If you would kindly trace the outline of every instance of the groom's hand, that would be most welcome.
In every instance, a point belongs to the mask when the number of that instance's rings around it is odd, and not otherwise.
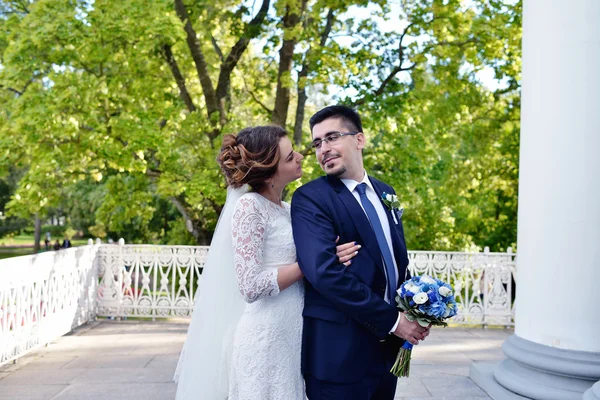
[[[418,345],[420,340],[424,340],[429,334],[431,325],[426,328],[422,327],[417,321],[410,321],[405,317],[404,313],[400,313],[400,320],[396,329],[393,334],[405,340],[414,345]]]

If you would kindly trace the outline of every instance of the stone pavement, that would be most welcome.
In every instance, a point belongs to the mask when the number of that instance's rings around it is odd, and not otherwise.
[[[187,329],[187,320],[172,322],[120,321],[100,321],[87,325],[43,348],[19,359],[17,363],[0,367],[0,400],[115,400],[119,399],[136,400],[163,400],[174,399],[176,387],[171,381]],[[468,378],[471,361],[498,361],[504,358],[499,346],[513,332],[509,330],[446,328],[435,328],[428,339],[414,350],[410,378],[399,380],[396,399],[413,400],[453,400],[490,399],[487,395]]]

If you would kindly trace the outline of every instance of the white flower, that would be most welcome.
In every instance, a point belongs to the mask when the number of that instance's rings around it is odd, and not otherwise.
[[[414,294],[417,294],[421,292],[421,288],[419,286],[415,285],[414,285],[409,288],[406,289]]]
[[[421,277],[420,281],[424,283],[432,285],[432,284],[436,284],[436,281],[434,279],[429,276],[425,275],[426,276]]]
[[[439,294],[444,297],[446,297],[452,293],[452,291],[450,288],[443,286],[439,288]]]
[[[386,194],[386,200],[390,202],[394,201],[393,200],[393,195],[391,194]]]
[[[428,300],[428,295],[425,293],[421,292],[421,293],[416,294],[413,298],[416,304],[423,304],[427,302]]]

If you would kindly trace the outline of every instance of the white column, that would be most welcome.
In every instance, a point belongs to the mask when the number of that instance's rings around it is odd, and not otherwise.
[[[516,333],[519,337],[544,345],[571,350],[600,352],[600,308],[598,304],[600,289],[600,0],[572,0],[568,2],[552,0],[526,0],[524,4],[521,149],[519,179],[518,250]]]
[[[584,392],[600,378],[600,306],[598,301],[600,290],[600,0],[525,0],[524,4],[523,27],[523,54],[521,148],[520,157],[515,335],[504,344],[503,348],[508,358],[494,372],[495,379],[504,387],[523,396],[538,399],[581,399]]]

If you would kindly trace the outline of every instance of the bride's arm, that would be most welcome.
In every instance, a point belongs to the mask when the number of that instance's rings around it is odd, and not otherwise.
[[[241,197],[236,205],[232,222],[232,233],[234,256],[234,262],[239,290],[247,303],[251,303],[261,298],[279,295],[278,270],[265,270],[262,265],[263,260],[264,244],[267,217],[264,211],[252,196]]]
[[[277,270],[264,270],[262,266],[266,225],[267,216],[253,197],[244,197],[239,200],[233,215],[232,230],[234,253],[234,261],[238,283],[238,287],[246,302],[251,303],[261,298],[278,295],[280,291],[285,289],[303,277],[298,263],[289,264],[281,267]],[[340,262],[349,265],[350,259],[356,255],[360,246],[352,242],[337,246],[337,253]]]
[[[299,267],[298,263],[292,263],[279,268],[278,273],[277,280],[280,290],[283,290],[290,286],[297,281],[301,279],[303,275]]]

